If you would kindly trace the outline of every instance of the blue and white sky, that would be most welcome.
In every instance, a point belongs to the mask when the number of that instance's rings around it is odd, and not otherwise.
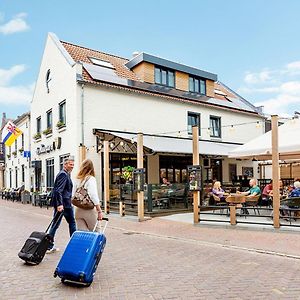
[[[0,113],[5,112],[10,119],[30,110],[30,103],[42,56],[47,32],[54,32],[60,39],[91,48],[129,58],[134,51],[142,51],[218,74],[218,79],[256,105],[264,105],[266,113],[276,113],[282,116],[293,115],[294,111],[300,110],[300,0],[213,0],[191,0],[187,1],[171,0],[154,0],[150,1],[132,0],[89,1],[69,0],[38,1],[34,0],[0,0]]]

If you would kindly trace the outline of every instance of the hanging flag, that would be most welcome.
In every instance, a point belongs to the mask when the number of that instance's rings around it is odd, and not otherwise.
[[[22,131],[18,128],[17,128],[15,124],[10,121],[6,124],[6,125],[3,130],[2,136],[4,137],[2,142],[7,146],[11,146],[16,139],[22,134]]]

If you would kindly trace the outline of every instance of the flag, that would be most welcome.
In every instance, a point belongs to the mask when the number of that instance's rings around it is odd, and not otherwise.
[[[2,142],[7,146],[11,146],[16,139],[22,134],[22,131],[18,128],[17,128],[15,124],[10,121],[6,124],[6,125],[3,130],[2,136],[4,137]]]

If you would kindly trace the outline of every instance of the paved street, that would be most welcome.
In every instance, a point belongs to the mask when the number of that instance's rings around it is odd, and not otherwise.
[[[18,258],[17,254],[26,239],[32,231],[45,229],[50,221],[51,210],[0,200],[0,220],[1,232],[0,257],[1,299],[300,299],[300,244],[299,233],[238,230],[204,227],[157,218],[141,223],[136,222],[132,217],[121,218],[116,215],[111,215],[107,235],[107,245],[95,277],[94,283],[88,288],[81,288],[66,286],[52,276],[62,252],[48,255],[39,266],[27,266]],[[67,227],[64,221],[57,235],[57,243],[62,251],[68,241]]]

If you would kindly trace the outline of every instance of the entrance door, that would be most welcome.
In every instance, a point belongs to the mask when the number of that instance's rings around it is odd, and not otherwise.
[[[235,164],[229,164],[229,180],[233,182],[233,180],[234,182],[237,176],[237,165]]]
[[[220,159],[211,159],[212,178],[213,181],[218,181],[222,182],[222,160]]]

